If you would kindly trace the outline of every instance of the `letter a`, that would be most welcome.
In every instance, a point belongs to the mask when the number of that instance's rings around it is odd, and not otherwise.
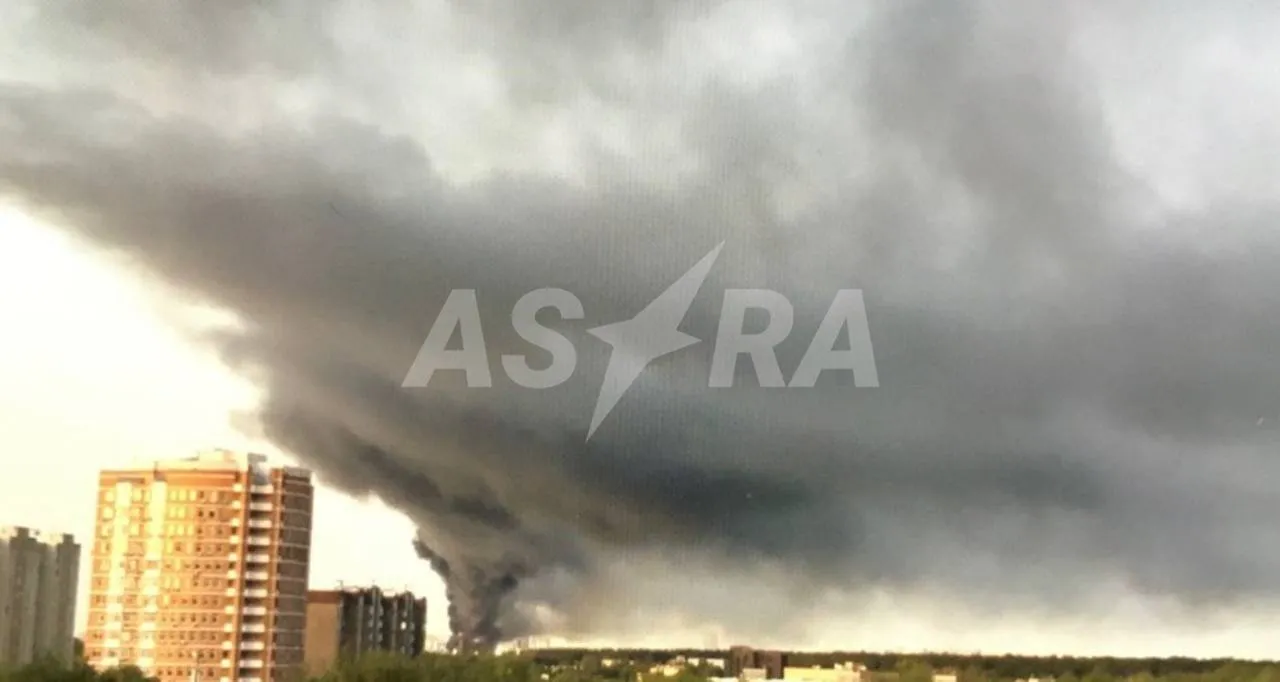
[[[404,379],[402,386],[408,388],[426,387],[435,372],[441,369],[459,369],[466,372],[467,387],[492,387],[492,379],[485,347],[475,290],[453,290],[450,294]],[[462,350],[449,350],[445,349],[456,327],[461,329]]]
[[[818,377],[825,369],[848,369],[854,372],[855,387],[879,387],[878,376],[869,330],[864,301],[861,290],[839,290],[826,315],[788,385],[789,388],[815,386]],[[850,345],[850,350],[834,350],[841,328],[847,329]]]

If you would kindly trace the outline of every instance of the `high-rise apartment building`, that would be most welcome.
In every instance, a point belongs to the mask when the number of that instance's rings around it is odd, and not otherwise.
[[[74,628],[80,547],[69,534],[41,532],[21,527],[0,527],[0,664],[21,665],[45,655],[52,655],[68,662],[73,656]]]
[[[313,488],[309,471],[290,467],[268,467],[264,456],[215,451],[185,459],[157,462],[144,467],[101,472],[85,648],[88,662],[99,669],[132,664],[163,682],[273,682],[302,667],[303,659]]]
[[[306,664],[312,674],[318,674],[340,658],[353,658],[369,652],[383,651],[415,656],[422,653],[426,646],[426,599],[417,598],[410,592],[385,592],[375,587],[318,591],[308,593],[308,607],[306,649]]]

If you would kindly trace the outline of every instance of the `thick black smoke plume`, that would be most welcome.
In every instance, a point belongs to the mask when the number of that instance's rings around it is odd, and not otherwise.
[[[261,432],[345,491],[384,498],[418,524],[417,549],[446,581],[455,647],[485,649],[502,639],[537,632],[609,635],[723,623],[745,638],[802,625],[810,608],[877,592],[960,599],[982,614],[1104,610],[1121,595],[1156,595],[1198,609],[1264,601],[1280,594],[1280,529],[1274,519],[1280,391],[1280,239],[1276,230],[1274,73],[1199,59],[1220,40],[1265,54],[1280,12],[1270,6],[939,2],[595,2],[80,2],[9,0],[1,8],[0,195],[187,299],[234,313],[240,325],[198,338],[262,388]],[[864,290],[881,387],[859,389],[846,373],[825,374],[813,390],[760,389],[752,363],[739,360],[737,388],[708,389],[708,366],[725,288],[775,288],[796,306],[794,333],[778,350],[781,372],[790,377],[837,289]],[[705,341],[654,362],[589,442],[585,436],[610,349],[586,329],[630,318],[720,241],[726,245],[681,329]],[[425,389],[402,389],[401,382],[450,290],[475,289],[496,386],[474,390],[450,373]],[[526,352],[534,368],[551,360],[511,330],[511,307],[526,291],[562,287],[582,298],[584,320],[544,319],[572,339],[580,357],[573,379],[552,390],[525,390],[506,380],[499,355]]]
[[[449,651],[466,652],[492,652],[501,641],[502,634],[498,627],[497,619],[503,606],[502,602],[517,586],[519,576],[510,572],[494,575],[490,574],[490,566],[471,566],[451,567],[448,561],[419,539],[415,539],[414,547],[420,557],[430,562],[432,569],[445,581],[450,631],[454,634],[447,643]]]

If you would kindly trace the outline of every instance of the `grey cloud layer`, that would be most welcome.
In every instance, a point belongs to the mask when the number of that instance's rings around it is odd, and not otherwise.
[[[514,121],[588,100],[644,119],[626,133],[633,144],[677,130],[680,183],[654,182],[663,152],[636,159],[594,140],[578,148],[585,181],[515,170],[463,187],[439,172],[430,147],[337,106],[360,79],[358,60],[336,36],[358,19],[377,27],[438,10],[332,4],[323,14],[176,2],[149,9],[158,27],[209,21],[223,58],[164,32],[134,33],[130,21],[49,3],[31,34],[51,40],[99,26],[97,49],[132,57],[121,73],[149,67],[179,99],[187,86],[204,98],[270,63],[268,83],[310,82],[333,110],[298,114],[261,85],[256,126],[223,131],[216,116],[158,115],[122,88],[72,89],[7,80],[0,91],[0,191],[103,248],[126,254],[179,291],[237,312],[245,328],[210,340],[266,390],[263,431],[346,490],[379,494],[419,523],[421,542],[446,563],[455,630],[487,637],[539,628],[528,607],[547,601],[577,629],[589,629],[634,606],[592,597],[621,557],[638,550],[734,572],[777,561],[793,586],[951,590],[989,608],[1035,608],[1090,596],[1103,579],[1199,605],[1276,596],[1280,534],[1269,521],[1274,500],[1280,316],[1272,206],[1212,195],[1193,211],[1162,205],[1118,155],[1109,115],[1076,51],[1107,12],[1000,11],[993,3],[888,3],[864,23],[816,2],[796,6],[795,30],[811,31],[811,69],[745,85],[726,72],[702,84],[670,71],[677,36],[740,6],[637,3],[625,11],[572,2],[524,15],[484,3],[456,13],[457,30],[506,81]],[[796,336],[783,347],[783,371],[791,371],[837,287],[865,289],[882,386],[871,391],[831,376],[810,392],[705,389],[708,343],[658,362],[588,445],[582,443],[607,351],[584,328],[628,318],[721,239],[729,242],[685,326],[710,340],[724,286],[776,287],[798,304]],[[572,383],[551,391],[402,389],[398,385],[449,289],[477,288],[492,352],[524,349],[508,328],[510,304],[526,290],[561,285],[583,298],[588,320],[564,324],[583,357]],[[379,73],[377,98],[415,97],[413,78]],[[282,38],[271,45],[228,37],[247,24]]]

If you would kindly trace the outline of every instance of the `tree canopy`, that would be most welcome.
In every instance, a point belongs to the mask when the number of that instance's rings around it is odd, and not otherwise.
[[[1058,682],[1280,682],[1280,666],[1271,663],[1232,661],[1197,661],[1193,659],[1100,659],[958,656],[950,655],[792,654],[787,664],[802,667],[852,661],[868,666],[862,682],[931,682],[936,671],[958,674],[958,682],[1017,682],[1036,678]],[[651,665],[668,661],[678,655],[720,657],[720,652],[649,652],[638,657],[619,652],[597,652],[576,656],[540,651],[496,656],[462,656],[427,654],[412,658],[389,654],[377,654],[340,662],[326,670],[297,675],[294,682],[703,682],[720,671],[701,666],[688,666],[671,676],[649,672]],[[79,661],[70,664],[47,658],[25,666],[0,668],[0,682],[153,682],[138,669],[129,667],[98,671]]]

